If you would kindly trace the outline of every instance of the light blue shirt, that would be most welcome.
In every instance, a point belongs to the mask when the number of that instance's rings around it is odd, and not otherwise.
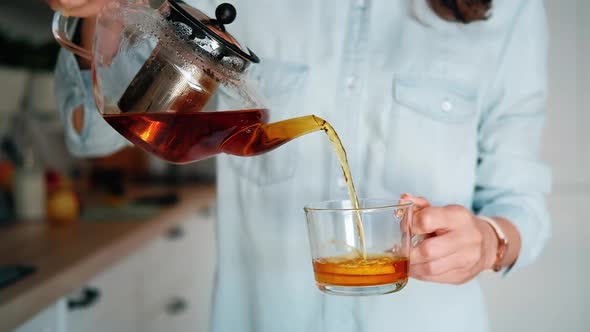
[[[251,68],[251,75],[259,78],[257,87],[269,106],[274,120],[315,113],[333,124],[345,144],[360,197],[395,198],[406,192],[426,197],[435,205],[460,204],[481,215],[506,217],[515,224],[521,233],[522,247],[515,269],[531,264],[540,253],[551,231],[544,196],[550,189],[550,172],[538,159],[546,93],[547,32],[543,2],[538,0],[495,0],[490,20],[466,25],[443,21],[430,10],[425,0],[309,0],[289,1],[267,0],[234,0],[239,16],[229,30],[263,59]],[[213,331],[273,332],[280,331],[318,331],[331,332],[360,331],[487,331],[488,321],[480,287],[476,279],[458,287],[411,280],[402,292],[379,297],[351,298],[326,295],[315,289],[303,211],[305,203],[348,197],[342,175],[327,139],[319,132],[291,142],[263,156],[247,158],[224,155],[218,156],[218,267],[212,317]],[[102,121],[93,103],[88,73],[78,71],[74,57],[63,51],[57,67],[59,106],[67,121],[67,143],[73,153],[81,156],[109,153],[128,144]],[[85,107],[84,131],[80,136],[71,128],[70,113],[78,104]],[[194,0],[188,2],[212,15],[215,2]]]

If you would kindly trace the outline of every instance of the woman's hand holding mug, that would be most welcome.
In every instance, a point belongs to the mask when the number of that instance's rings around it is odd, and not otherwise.
[[[412,234],[424,238],[411,250],[410,267],[410,276],[419,280],[450,284],[462,284],[474,278],[481,272],[491,268],[495,261],[498,244],[497,235],[491,226],[478,218],[470,210],[458,205],[451,205],[440,207],[434,207],[424,198],[405,194],[400,198],[413,201],[417,209],[414,214]]]

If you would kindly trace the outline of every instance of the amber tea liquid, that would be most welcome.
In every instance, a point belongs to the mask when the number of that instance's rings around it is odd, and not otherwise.
[[[317,283],[323,285],[346,286],[373,286],[391,284],[405,282],[408,278],[409,263],[407,258],[392,256],[387,256],[367,255],[366,258],[355,256],[345,256],[321,258],[313,260],[314,273]]]
[[[264,109],[247,110],[219,112],[173,112],[135,113],[111,115],[105,115],[104,119],[115,129],[126,138],[139,147],[169,162],[181,164],[203,159],[225,151],[223,151],[222,145],[234,135],[247,128],[255,128],[268,121],[268,112]],[[233,151],[239,155],[248,156],[256,154],[251,148],[245,148],[241,151]]]
[[[347,185],[353,208],[358,209],[359,204],[344,148],[334,128],[327,121],[312,115],[268,124],[268,109],[252,109],[245,110],[214,112],[180,112],[176,111],[147,113],[134,113],[111,115],[105,115],[104,119],[116,130],[134,144],[167,161],[181,164],[203,159],[222,152],[240,156],[253,156],[272,150],[297,137],[322,129],[331,141],[340,163]],[[360,213],[355,213],[355,223],[359,245],[358,251],[363,258],[365,255],[364,232]]]

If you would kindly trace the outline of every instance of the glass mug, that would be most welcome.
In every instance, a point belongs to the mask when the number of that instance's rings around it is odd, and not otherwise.
[[[350,201],[328,201],[308,205],[304,209],[306,215],[310,246],[316,283],[319,289],[329,294],[359,296],[388,294],[401,290],[408,282],[410,248],[411,248],[412,201],[398,201],[366,199],[359,200],[360,208],[354,209]]]

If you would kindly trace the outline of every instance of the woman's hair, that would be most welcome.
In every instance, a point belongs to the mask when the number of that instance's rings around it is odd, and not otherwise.
[[[442,18],[446,20],[466,23],[470,23],[476,21],[488,19],[488,13],[492,5],[492,0],[428,0],[429,3],[433,10]]]

